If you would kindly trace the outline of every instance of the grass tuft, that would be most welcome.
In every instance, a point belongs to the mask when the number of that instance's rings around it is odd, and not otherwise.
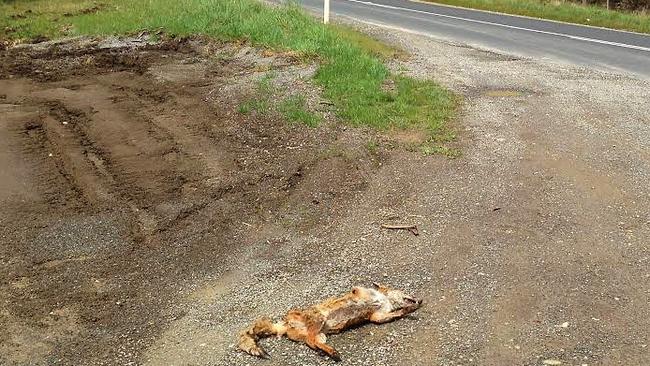
[[[278,107],[279,112],[290,122],[301,123],[310,127],[316,127],[321,123],[321,118],[317,115],[307,110],[304,97],[295,95],[289,97],[280,103]]]
[[[250,114],[254,111],[258,113],[265,113],[270,110],[270,104],[267,98],[253,98],[248,100],[247,100],[240,104],[238,108],[238,112],[242,114],[246,114],[246,115]]]
[[[273,80],[277,75],[273,72],[267,72],[257,83],[256,96],[243,102],[238,108],[239,113],[244,114],[251,114],[253,111],[259,113],[265,113],[273,111],[279,112],[288,122],[295,123],[301,123],[311,127],[317,127],[321,121],[321,117],[307,109],[306,101],[302,95],[292,95],[273,105],[271,100],[277,97],[278,91],[273,84]]]
[[[379,148],[379,144],[378,142],[374,140],[369,140],[371,141],[366,142],[365,146],[369,153],[374,155],[375,154],[376,154]]]
[[[437,154],[446,156],[450,158],[456,158],[462,155],[460,150],[440,145],[430,144],[424,144],[420,146],[420,151],[426,156]]]

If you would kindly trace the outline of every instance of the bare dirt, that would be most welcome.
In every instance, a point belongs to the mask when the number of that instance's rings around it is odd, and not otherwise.
[[[378,164],[379,154],[365,150],[365,135],[359,131],[350,131],[333,124],[316,129],[290,124],[274,113],[243,115],[236,108],[255,93],[255,81],[272,69],[278,75],[291,75],[294,90],[300,85],[299,74],[310,69],[285,57],[266,54],[250,48],[184,40],[154,45],[81,41],[51,46],[12,49],[0,56],[1,160],[1,266],[0,351],[4,364],[125,364],[137,358],[174,319],[183,317],[185,310],[163,313],[179,300],[178,291],[194,280],[218,271],[234,248],[245,249],[254,238],[269,239],[262,228],[271,221],[279,232],[321,231],[317,227],[366,185],[368,177]]]
[[[306,77],[314,68],[297,64],[288,55],[273,55],[248,48],[198,41],[168,41],[159,45],[99,44],[11,49],[0,54],[0,202],[0,275],[0,362],[11,365],[324,365],[332,362],[303,346],[282,339],[263,342],[272,360],[259,360],[234,351],[235,333],[260,315],[279,317],[292,307],[310,304],[345,291],[353,285],[382,281],[423,297],[426,304],[410,317],[387,325],[363,327],[329,338],[350,365],[649,365],[650,332],[650,184],[650,85],[645,81],[554,64],[546,64],[371,27],[373,34],[402,45],[414,54],[409,61],[395,63],[395,69],[440,81],[465,97],[457,123],[463,156],[453,160],[392,147],[400,139],[339,125]],[[317,129],[289,124],[276,114],[238,114],[238,105],[254,93],[255,82],[270,69],[278,73],[277,82],[307,96],[327,121]],[[416,223],[421,234],[381,229],[382,223]]]

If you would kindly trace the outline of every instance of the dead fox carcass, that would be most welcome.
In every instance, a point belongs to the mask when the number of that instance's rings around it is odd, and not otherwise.
[[[407,295],[399,290],[392,289],[375,283],[372,288],[355,287],[349,292],[338,298],[332,298],[306,309],[294,309],[289,311],[282,321],[274,322],[268,318],[261,318],[240,333],[238,346],[240,350],[255,356],[267,357],[267,353],[256,343],[259,339],[272,336],[285,336],[294,341],[306,343],[312,349],[322,351],[334,360],[341,361],[339,353],[331,346],[326,343],[326,335],[338,333],[351,327],[366,323],[380,324],[392,321],[415,311],[421,306],[422,300]]]

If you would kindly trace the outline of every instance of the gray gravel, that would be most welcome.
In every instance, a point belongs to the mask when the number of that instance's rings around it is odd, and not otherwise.
[[[376,171],[360,169],[361,183],[345,184],[359,190],[347,205],[319,203],[323,213],[317,226],[304,217],[305,203],[313,197],[300,186],[275,212],[259,213],[255,222],[228,221],[227,241],[238,245],[219,247],[221,216],[233,216],[232,201],[217,199],[165,235],[171,244],[123,242],[126,217],[97,215],[70,216],[40,228],[31,245],[46,248],[28,269],[43,274],[48,265],[75,268],[66,260],[101,260],[103,253],[122,249],[128,262],[127,244],[163,252],[131,267],[129,273],[102,272],[91,278],[82,278],[86,294],[98,294],[94,309],[119,307],[132,318],[134,309],[151,309],[155,316],[148,325],[163,331],[124,327],[112,363],[158,365],[327,365],[333,362],[303,346],[284,339],[262,341],[272,359],[263,361],[234,351],[237,332],[260,316],[280,317],[293,307],[307,306],[349,290],[352,286],[383,282],[424,298],[424,306],[409,317],[383,326],[365,326],[328,338],[348,365],[650,365],[650,252],[647,239],[650,235],[650,84],[630,77],[513,57],[414,35],[361,26],[364,30],[410,51],[412,58],[390,64],[394,71],[436,80],[464,97],[455,124],[462,156],[456,159],[421,154],[394,147],[381,136]],[[298,92],[329,121],[332,110],[319,104],[317,89],[307,81],[314,67],[300,68],[285,65],[273,80],[283,96]],[[210,64],[200,58],[149,70],[161,82],[183,82],[205,73]],[[58,303],[48,315],[57,333],[75,346],[88,340],[74,338],[80,323],[75,310]],[[254,83],[268,71],[262,63],[259,69],[218,90],[206,85],[203,101],[219,106],[233,90],[254,92]],[[189,152],[205,149],[219,164],[218,144],[179,133]],[[137,298],[133,292],[114,292],[122,297],[102,299],[102,295],[114,282],[132,285],[140,280],[147,293]],[[17,344],[38,349],[43,323],[29,325]],[[348,132],[336,136],[354,141],[358,149],[373,134],[336,125],[335,119],[329,128]],[[323,179],[321,195],[337,195],[331,176],[344,180],[345,175],[305,174],[303,180]],[[421,235],[380,229],[384,222],[417,223]],[[154,208],[163,219],[174,218],[185,206],[172,200]],[[26,273],[6,285],[19,294],[37,277]],[[247,168],[267,158],[261,145],[242,149],[260,153],[240,163]],[[349,159],[370,159],[367,152],[323,151]],[[258,59],[257,51],[242,47],[236,59],[249,63]],[[248,139],[259,135],[236,125],[231,131]],[[301,152],[301,141],[286,141],[286,150]],[[304,135],[330,137],[326,129],[313,129]],[[156,281],[152,274],[178,281],[160,281],[160,287],[145,285]],[[215,248],[213,265],[200,249]],[[186,248],[197,249],[197,258],[183,258]],[[25,328],[9,316],[10,329]],[[11,262],[0,257],[3,268],[13,268]],[[3,306],[13,303],[1,292]],[[295,80],[298,69],[304,78]]]
[[[142,360],[149,364],[274,365],[323,365],[332,363],[304,346],[273,338],[263,342],[272,360],[262,361],[233,351],[236,332],[261,315],[280,317],[291,307],[305,306],[358,285],[379,280],[424,297],[425,306],[408,318],[387,325],[363,327],[329,338],[348,365],[546,365],[649,365],[650,277],[648,239],[650,232],[650,155],[650,84],[629,77],[502,55],[405,33],[360,26],[376,36],[395,43],[414,54],[409,60],[396,62],[390,67],[416,77],[435,79],[464,97],[457,122],[463,157],[453,160],[394,151],[365,192],[317,232],[289,233],[271,223],[257,227],[241,226],[241,236],[250,239],[232,252],[228,265],[213,273],[200,274],[183,288],[186,316],[175,321]],[[406,232],[381,231],[380,223],[390,220],[418,223],[421,233],[417,238]]]

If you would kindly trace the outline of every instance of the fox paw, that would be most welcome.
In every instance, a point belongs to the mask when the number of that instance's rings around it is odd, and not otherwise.
[[[267,352],[263,349],[259,347],[254,347],[247,351],[251,355],[266,359],[270,357],[269,356]]]
[[[331,354],[330,353],[329,357],[336,362],[340,362],[343,360],[338,352],[335,352]]]

